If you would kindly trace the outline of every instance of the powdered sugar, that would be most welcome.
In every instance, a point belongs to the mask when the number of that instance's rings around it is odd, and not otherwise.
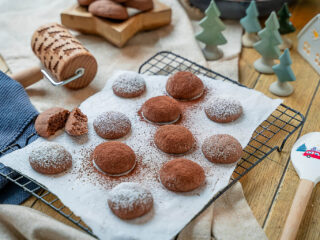
[[[46,142],[43,142],[36,144],[35,148],[31,153],[29,159],[30,163],[45,169],[56,168],[62,167],[65,166],[69,166],[72,161],[72,157],[70,153],[68,153],[64,147],[56,143]]]
[[[230,96],[224,96],[220,97],[214,97],[210,99],[205,108],[206,113],[210,116],[216,116],[214,117],[222,120],[226,120],[232,116],[241,114],[242,110],[242,108],[241,103],[237,100],[234,99]]]
[[[139,206],[143,207],[152,204],[153,200],[152,195],[149,190],[146,189],[140,186],[139,184],[131,182],[123,182],[118,185],[110,191],[108,200],[111,201],[112,205],[113,208],[118,210],[119,209],[126,209],[130,211],[132,211],[135,207]]]
[[[128,117],[124,114],[120,112],[112,111],[108,112],[106,112],[102,113],[95,118],[93,122],[95,129],[100,136],[107,136],[120,135],[122,136],[126,134],[131,127],[131,123]]]
[[[220,135],[214,135],[205,139],[203,144],[202,146],[202,150],[206,157],[210,160],[214,162],[223,162],[227,163],[230,161],[237,161],[241,156],[242,151],[241,147],[237,141],[237,140],[228,135],[222,134],[224,135],[218,134]]]
[[[146,80],[146,93],[134,99],[120,98],[113,93],[112,85],[123,72],[119,72],[108,80],[104,89],[81,104],[80,109],[88,118],[88,134],[78,137],[72,137],[64,133],[47,140],[39,139],[25,148],[4,156],[0,161],[40,182],[60,198],[63,203],[67,206],[87,224],[100,239],[171,239],[200,211],[213,196],[227,184],[236,164],[222,165],[214,164],[207,160],[202,153],[201,146],[205,138],[214,134],[231,134],[245,147],[249,141],[255,128],[275,110],[281,101],[271,99],[256,91],[241,87],[234,84],[199,76],[207,88],[201,99],[194,102],[179,102],[183,112],[178,124],[187,127],[193,135],[196,141],[194,149],[182,156],[197,163],[204,169],[206,176],[206,184],[192,192],[179,194],[169,191],[163,187],[159,180],[159,170],[164,163],[177,157],[162,152],[154,144],[154,135],[158,126],[142,120],[138,113],[143,103],[152,97],[166,95],[165,87],[167,76],[143,76]],[[93,127],[93,121],[104,111],[118,111],[123,113],[130,119],[132,126],[131,132],[119,140],[125,143],[135,151],[137,158],[137,164],[134,170],[126,176],[115,178],[105,175],[97,171],[90,160],[90,154],[97,145],[107,140],[98,137]],[[151,191],[154,201],[153,214],[151,218],[146,216],[127,222],[116,217],[107,206],[107,200],[111,189],[122,182],[134,182]],[[45,142],[49,140],[54,141],[64,146],[73,155],[73,166],[72,171],[58,177],[52,177],[39,174],[31,169],[28,160],[29,155],[38,142]],[[208,119],[204,111],[205,104],[213,97],[220,94],[227,94],[240,101],[243,108],[243,116],[236,121],[225,124],[216,123]]]
[[[113,84],[112,87],[115,92],[122,93],[128,93],[128,94],[144,92],[146,85],[144,78],[140,75],[134,72],[126,72],[121,74],[120,74]]]

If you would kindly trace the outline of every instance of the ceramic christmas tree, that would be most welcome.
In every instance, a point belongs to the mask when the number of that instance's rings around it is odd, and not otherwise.
[[[270,86],[269,90],[274,94],[280,96],[288,96],[293,92],[293,88],[292,85],[290,85],[289,81],[293,81],[297,80],[291,68],[292,61],[291,61],[289,49],[285,49],[284,53],[280,56],[280,64],[278,64],[272,67],[272,68],[277,76],[278,80],[270,85]]]
[[[295,27],[293,25],[290,21],[290,18],[291,14],[288,7],[287,3],[284,3],[284,4],[277,14],[278,14],[278,18],[280,26],[279,31],[282,35],[290,33],[295,31]],[[283,43],[278,47],[282,50],[286,49],[287,48],[291,48],[292,46],[292,41],[289,39],[285,37],[282,37]]]
[[[205,45],[203,52],[207,60],[216,60],[222,57],[223,52],[216,46],[225,44],[227,42],[225,38],[221,32],[226,28],[225,26],[219,17],[220,16],[220,12],[215,3],[214,0],[212,0],[209,6],[205,12],[206,16],[200,21],[200,26],[204,29],[200,33],[196,34],[196,39],[204,43]]]
[[[265,23],[265,28],[261,30],[258,34],[261,40],[254,44],[254,47],[261,55],[263,57],[255,61],[254,66],[256,70],[262,73],[271,74],[273,73],[272,67],[274,64],[274,59],[278,59],[281,53],[278,45],[282,43],[282,40],[278,30],[279,28],[279,23],[276,15],[274,11],[273,11],[268,18]]]
[[[259,13],[257,9],[256,4],[254,0],[252,0],[249,6],[246,10],[246,16],[241,19],[240,22],[244,29],[245,29],[245,33],[242,37],[242,45],[246,47],[253,47],[253,44],[259,40],[259,37],[257,36],[257,32],[261,30],[261,26],[258,19]]]

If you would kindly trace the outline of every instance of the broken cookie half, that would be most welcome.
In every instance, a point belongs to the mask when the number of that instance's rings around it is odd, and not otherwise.
[[[71,113],[67,110],[59,107],[55,107],[47,110],[39,114],[35,122],[35,128],[39,136],[47,138],[55,134],[59,130],[65,127],[65,131],[72,136],[79,136],[88,133],[87,121],[88,122],[87,116],[81,112],[80,108],[75,108]]]

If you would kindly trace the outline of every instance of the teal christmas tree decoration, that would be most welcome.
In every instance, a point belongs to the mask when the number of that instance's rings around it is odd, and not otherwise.
[[[240,24],[242,25],[246,32],[251,33],[255,33],[261,30],[261,26],[258,19],[259,13],[254,0],[252,0],[249,6],[246,10],[246,16],[240,19]]]
[[[303,144],[299,146],[296,151],[305,152],[307,149],[306,145],[304,144]]]
[[[279,31],[281,34],[285,34],[290,33],[295,31],[296,29],[290,21],[291,14],[288,7],[287,3],[284,3],[282,7],[278,12],[278,17],[280,26]]]
[[[278,64],[272,67],[280,82],[293,81],[297,80],[291,68],[292,61],[290,57],[290,53],[288,49],[286,49],[279,59],[280,59],[280,64]]]
[[[290,55],[289,49],[285,49],[284,53],[280,56],[280,63],[272,67],[272,68],[277,76],[278,80],[276,82],[272,83],[270,87],[270,91],[274,94],[280,96],[286,96],[290,95],[293,91],[293,88],[288,82],[297,80],[291,68],[292,61]]]
[[[205,12],[205,17],[201,20],[199,24],[202,28],[202,31],[195,36],[197,40],[198,40],[206,45],[203,51],[205,56],[209,60],[216,60],[222,56],[222,52],[217,47],[218,45],[222,45],[228,42],[227,41],[221,32],[226,29],[224,24],[219,17],[221,14],[219,10],[216,5],[214,0],[212,0]]]
[[[245,34],[242,37],[242,45],[245,47],[253,47],[254,43],[255,43],[260,40],[256,33],[261,30],[261,26],[258,19],[259,13],[257,9],[256,4],[254,0],[252,0],[249,6],[246,10],[246,16],[239,20],[241,24],[245,30]]]
[[[258,32],[259,37],[260,36],[261,40],[254,44],[254,48],[261,54],[262,58],[257,60],[254,64],[256,70],[262,73],[273,74],[272,66],[274,65],[273,59],[278,59],[281,53],[278,45],[282,44],[282,40],[278,30],[279,28],[279,23],[276,15],[274,11],[273,11],[268,18],[265,23],[265,28]]]

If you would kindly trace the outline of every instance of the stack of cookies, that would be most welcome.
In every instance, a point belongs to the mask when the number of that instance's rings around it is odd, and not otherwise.
[[[82,6],[88,7],[88,11],[94,15],[100,17],[117,20],[125,20],[129,18],[129,14],[128,13],[127,8],[134,8],[140,11],[147,11],[153,9],[153,1],[151,0],[78,0],[78,3]]]

